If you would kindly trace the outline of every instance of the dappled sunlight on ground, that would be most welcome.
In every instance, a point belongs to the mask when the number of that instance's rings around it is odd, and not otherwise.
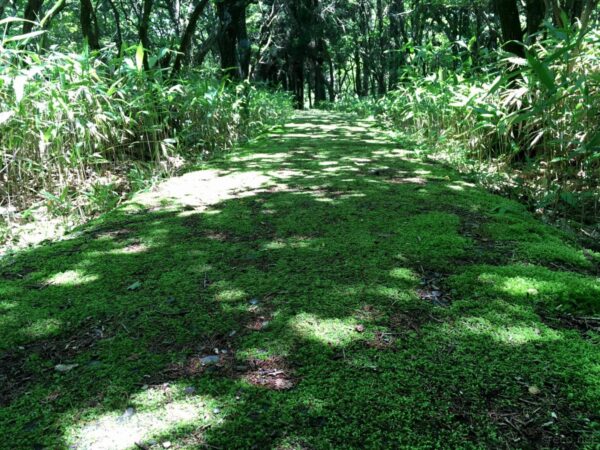
[[[193,425],[193,429],[217,422],[211,406],[216,404],[214,399],[190,395],[188,399],[174,400],[167,399],[177,395],[177,386],[162,385],[148,389],[143,394],[138,394],[132,400],[133,404],[139,403],[142,396],[149,397],[153,395],[153,391],[157,391],[162,401],[157,405],[151,405],[148,411],[139,412],[132,406],[122,414],[110,413],[88,423],[79,425],[67,431],[66,441],[73,447],[100,450],[126,450],[141,444],[155,442],[152,438],[170,430],[174,427],[183,427]],[[186,394],[180,393],[180,397]]]
[[[407,142],[392,141],[371,122],[328,113],[302,112],[278,132],[143,193],[118,210],[82,228],[68,240],[33,248],[2,262],[0,292],[0,427],[13,430],[15,448],[132,449],[186,448],[269,449],[334,448],[573,448],[593,442],[600,400],[600,357],[598,342],[599,255],[583,249],[568,236],[535,220],[517,204],[483,191],[446,168],[422,161]]]

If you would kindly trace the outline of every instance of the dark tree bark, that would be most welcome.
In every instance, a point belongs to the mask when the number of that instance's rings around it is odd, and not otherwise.
[[[263,12],[261,20],[261,26],[258,35],[258,41],[257,50],[255,56],[255,64],[251,71],[255,73],[257,79],[267,81],[276,84],[278,80],[277,69],[277,64],[275,56],[275,52],[271,51],[272,45],[274,41],[273,38],[276,33],[276,27],[274,24],[278,17],[282,7],[278,0],[274,0],[270,9]],[[252,72],[249,76],[253,76]]]
[[[314,85],[315,101],[315,105],[318,106],[321,102],[326,101],[326,96],[325,81],[323,67],[323,62],[322,58],[319,58],[314,61]]]
[[[329,99],[332,102],[334,102],[336,97],[335,92],[335,74],[333,61],[330,55],[328,55],[329,75],[329,80],[327,84]]]
[[[290,88],[294,95],[295,103],[296,108],[300,109],[304,109],[304,86],[305,82],[304,77],[304,59],[300,58],[293,61],[290,68]]]
[[[141,43],[144,49],[144,68],[148,71],[148,54],[147,50],[150,49],[151,45],[149,37],[149,33],[150,19],[153,6],[153,0],[144,0],[142,14],[138,29],[138,36]]]
[[[362,76],[362,71],[360,54],[358,48],[356,48],[354,53],[355,71],[355,88],[356,94],[360,97],[364,95],[363,89]]]
[[[378,40],[378,60],[376,78],[377,78],[378,94],[382,96],[386,93],[387,89],[385,76],[387,69],[386,44],[385,41],[386,37],[384,33],[384,9],[382,0],[376,0],[376,16]]]
[[[248,79],[250,70],[251,46],[250,41],[248,36],[246,19],[247,5],[245,1],[238,3],[236,20],[237,24],[236,28],[238,52],[240,75],[242,79]]]
[[[565,5],[565,9],[572,23],[581,18],[584,8],[586,0],[568,0]]]
[[[80,7],[80,20],[83,37],[87,41],[88,45],[91,50],[98,50],[100,49],[98,24],[94,8],[92,4],[91,0],[81,0]]]
[[[185,60],[188,58],[194,34],[199,20],[202,14],[209,2],[209,0],[200,0],[195,6],[193,10],[180,42],[179,50],[172,69],[172,75],[178,74]]]
[[[362,96],[369,96],[370,78],[370,70],[368,57],[365,50],[362,56],[362,64],[363,72],[362,79],[363,83],[362,90]]]
[[[523,31],[521,27],[519,13],[517,4],[517,0],[496,0],[496,5],[498,16],[500,20],[501,27],[504,44],[503,46],[505,50],[523,58],[525,55],[524,48],[522,44],[523,38]]]
[[[546,15],[546,4],[545,0],[526,0],[525,3],[526,18],[527,28],[527,35],[532,36],[540,30],[542,23]]]
[[[115,43],[117,50],[117,56],[121,57],[123,43],[121,26],[120,17],[118,10],[115,5],[113,0],[108,0],[108,3],[113,13],[114,18],[115,22],[116,34]]]
[[[28,33],[32,31],[35,21],[39,20],[42,7],[43,7],[44,0],[28,0],[25,9],[23,18],[26,20],[23,24],[23,34]]]
[[[247,35],[245,21],[246,0],[219,0],[217,4],[217,15],[219,22],[218,44],[221,63],[221,68],[224,75],[232,79],[240,79],[248,75],[249,65],[249,42],[247,42]],[[244,41],[243,55],[238,55],[238,42],[240,38]]]
[[[400,67],[404,62],[404,57],[401,52],[402,46],[402,42],[407,40],[404,25],[404,20],[402,16],[404,12],[404,0],[392,0],[388,14],[390,26],[391,44],[390,70],[389,79],[389,85],[390,89],[396,88],[398,84]]]
[[[359,15],[358,19],[359,23],[359,28],[362,38],[362,47],[361,51],[363,75],[362,76],[362,83],[361,92],[363,96],[367,96],[369,94],[370,80],[371,66],[370,55],[372,48],[369,30],[368,6],[365,0],[361,0],[358,5],[359,7]]]

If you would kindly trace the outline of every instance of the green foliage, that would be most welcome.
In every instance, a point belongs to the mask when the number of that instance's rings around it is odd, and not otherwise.
[[[171,173],[187,159],[204,158],[233,146],[282,121],[292,108],[286,94],[267,91],[248,84],[234,85],[212,79],[200,73],[188,73],[176,80],[170,80],[159,68],[149,71],[140,70],[140,46],[130,48],[123,58],[106,61],[97,55],[86,52],[78,54],[52,50],[39,54],[21,47],[9,46],[6,40],[0,56],[0,169],[3,179],[0,189],[0,197],[22,207],[40,199],[39,192],[46,192],[45,198],[54,213],[64,213],[78,211],[85,214],[115,205],[121,195],[130,189],[128,176],[123,175],[141,164],[155,172]],[[113,186],[119,184],[119,193]]]
[[[535,209],[561,210],[571,215],[577,214],[582,221],[592,221],[597,217],[600,198],[600,129],[597,118],[600,112],[600,58],[598,47],[600,33],[597,29],[584,34],[575,29],[558,31],[550,26],[547,38],[530,46],[526,60],[508,56],[504,62],[514,70],[498,74],[494,72],[474,74],[468,71],[453,75],[443,70],[422,78],[409,72],[400,86],[378,101],[343,100],[337,107],[363,115],[377,114],[395,129],[412,131],[424,139],[427,144],[447,153],[450,160],[461,163],[466,159],[477,162],[469,165],[475,170],[497,169],[508,171],[503,188],[513,189]]]

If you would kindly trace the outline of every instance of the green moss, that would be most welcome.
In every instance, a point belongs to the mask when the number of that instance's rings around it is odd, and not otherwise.
[[[83,227],[71,239],[26,250],[0,263],[0,400],[0,440],[14,448],[64,448],[77,444],[82,448],[132,448],[137,440],[171,441],[176,448],[396,448],[592,447],[598,431],[597,412],[600,408],[599,339],[596,331],[568,325],[566,314],[599,314],[600,282],[594,275],[598,255],[581,248],[562,233],[539,222],[513,203],[478,189],[445,168],[423,162],[365,122],[349,123],[347,117],[304,112],[287,128],[203,166],[204,173],[187,175],[190,185],[178,183],[180,193],[153,192]],[[219,355],[218,365],[202,368],[199,358]],[[506,424],[503,417],[530,425],[521,432]],[[55,371],[56,364],[78,364],[68,372]],[[440,295],[449,307],[435,306],[430,299]],[[130,421],[124,414],[130,406],[136,412]],[[274,389],[277,380],[288,389]]]
[[[543,267],[520,264],[505,266],[473,266],[462,273],[450,278],[451,285],[456,291],[458,298],[494,299],[499,297],[513,301],[524,302],[545,307],[592,314],[600,309],[600,279],[573,273],[553,271]]]

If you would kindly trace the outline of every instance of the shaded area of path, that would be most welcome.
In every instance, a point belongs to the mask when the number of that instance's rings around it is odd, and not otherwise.
[[[597,438],[600,389],[598,338],[599,255],[577,246],[568,236],[535,220],[518,204],[484,192],[447,169],[420,159],[409,141],[393,141],[371,123],[326,113],[301,113],[283,129],[199,170],[167,181],[155,191],[138,195],[130,204],[77,232],[71,239],[24,252],[1,264],[0,309],[0,442],[11,442],[10,448],[160,448],[166,440],[175,448],[432,448],[564,448],[591,447]]]

